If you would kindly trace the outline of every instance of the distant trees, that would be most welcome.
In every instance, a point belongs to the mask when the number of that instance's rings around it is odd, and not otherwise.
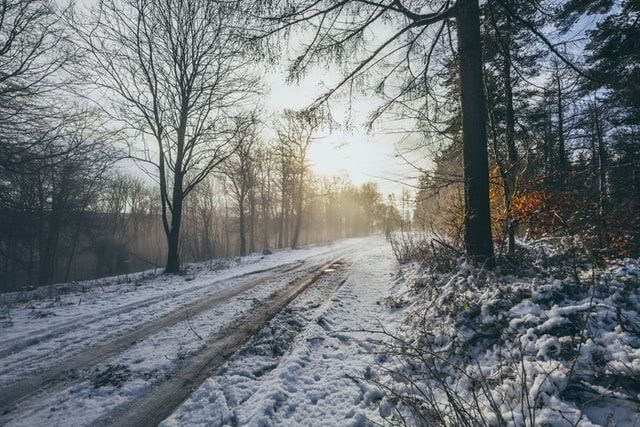
[[[86,223],[87,211],[96,200],[104,186],[107,173],[113,162],[112,152],[100,135],[91,130],[92,123],[84,120],[66,124],[64,128],[57,130],[55,145],[60,151],[38,158],[33,158],[18,171],[4,170],[2,177],[2,190],[0,194],[0,208],[2,213],[0,247],[4,265],[4,279],[10,284],[17,278],[41,285],[48,284],[56,277],[68,277],[73,259],[79,247],[79,236]]]
[[[104,183],[105,175],[114,157],[104,135],[97,131],[101,118],[72,102],[70,94],[75,82],[68,71],[77,59],[62,17],[68,11],[56,2],[44,0],[8,0],[0,3],[0,282],[12,287],[15,283],[26,282],[42,285],[51,283],[54,277],[68,277],[89,206],[94,202]]]
[[[33,285],[127,273],[159,266],[166,258],[165,236],[157,187],[145,179],[110,173],[114,168],[110,156],[67,159],[56,174],[20,175],[11,191],[3,193],[0,229],[0,275],[3,291],[26,285]],[[357,186],[342,178],[314,177],[309,170],[305,180],[303,210],[305,217],[300,228],[299,245],[382,232],[390,232],[408,223],[399,215],[395,200],[383,198],[376,186],[370,183]],[[241,211],[228,174],[219,173],[208,176],[190,195],[183,208],[182,256],[184,261],[202,261],[225,256],[235,256],[243,253],[240,226]],[[277,247],[282,225],[282,196],[279,191],[267,190],[278,188],[279,174],[258,174],[245,186],[245,194],[255,194],[255,208],[248,202],[244,207],[245,253]],[[291,185],[285,194],[285,211],[291,212],[285,227],[292,232],[295,226],[295,187]],[[273,155],[273,148],[257,139],[255,155]],[[250,242],[251,233],[255,233],[253,249]]]
[[[358,194],[362,208],[361,216],[361,220],[364,234],[372,234],[380,225],[375,223],[385,216],[385,213],[380,209],[384,210],[384,203],[377,184],[373,183],[365,183],[360,188],[359,194]]]
[[[86,264],[94,265],[95,273],[82,270],[82,274],[110,275],[154,267],[160,263],[162,239],[161,209],[157,190],[144,180],[122,173],[111,173],[94,205],[90,209],[91,217],[84,232],[86,250],[94,258]]]
[[[177,273],[180,267],[180,235],[184,199],[234,151],[237,135],[251,125],[251,118],[243,116],[240,107],[256,85],[248,73],[247,60],[243,55],[243,43],[234,30],[238,11],[234,2],[224,3],[201,0],[140,2],[131,0],[101,0],[84,21],[75,23],[87,63],[88,77],[100,90],[100,95],[106,99],[109,114],[129,131],[131,157],[155,169],[154,174],[159,183],[162,217],[167,243],[166,273]]]
[[[283,210],[282,223],[283,232],[287,225],[287,221],[290,215],[295,217],[291,244],[291,248],[298,248],[301,229],[304,218],[304,206],[306,194],[305,190],[306,180],[308,176],[308,154],[309,148],[313,141],[318,124],[312,118],[293,111],[284,111],[283,120],[279,125],[277,130],[278,140],[278,152],[280,156],[281,190],[289,190],[288,199],[292,204]]]
[[[244,133],[237,136],[238,140],[234,143],[236,147],[233,153],[226,161],[223,167],[224,172],[230,185],[230,192],[235,200],[237,207],[239,222],[239,240],[240,244],[239,253],[242,257],[247,254],[247,217],[250,221],[249,230],[250,251],[255,251],[255,230],[256,196],[257,162],[254,156],[254,151],[257,151],[258,139],[256,128],[250,128]]]

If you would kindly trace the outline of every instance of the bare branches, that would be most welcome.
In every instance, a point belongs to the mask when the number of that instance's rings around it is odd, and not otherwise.
[[[242,54],[246,44],[233,28],[239,18],[234,4],[213,2],[204,0],[141,2],[134,0],[101,0],[99,6],[74,25],[90,67],[87,77],[108,101],[111,116],[132,129],[143,138],[128,141],[133,156],[145,159],[147,164],[156,166],[160,190],[163,224],[169,243],[168,271],[178,271],[178,247],[182,207],[185,197],[233,152],[235,136],[251,122],[241,111],[256,89],[256,80],[247,72],[248,59]]]
[[[65,101],[60,98],[68,88],[70,82],[63,69],[74,60],[73,51],[69,45],[66,31],[60,21],[66,10],[47,0],[5,0],[0,5],[0,172],[3,168],[11,173],[30,170],[27,164],[48,160],[55,162],[54,157],[67,155],[72,148],[59,143],[69,124],[79,118],[83,114],[64,108]]]
[[[375,65],[379,65],[385,60],[402,62],[401,57],[420,56],[424,43],[430,45],[430,41],[424,38],[426,29],[434,24],[454,18],[456,10],[455,2],[446,1],[436,2],[431,12],[424,12],[425,8],[414,5],[419,11],[415,12],[398,0],[391,1],[361,0],[340,1],[335,3],[314,0],[298,5],[293,11],[284,7],[280,10],[276,8],[266,20],[275,23],[273,27],[263,31],[257,30],[260,37],[265,37],[294,27],[304,23],[314,28],[311,40],[300,55],[293,62],[289,70],[289,79],[296,79],[310,66],[329,61],[348,65],[343,78],[312,103],[311,109],[317,109],[326,103],[340,89],[369,73]],[[404,68],[395,67],[390,74],[396,73],[396,78],[402,80]],[[389,30],[393,31],[388,35],[365,40],[375,34],[386,34]],[[367,52],[362,58],[352,53]],[[405,36],[409,38],[409,43],[402,40]],[[373,40],[374,46],[368,48]]]

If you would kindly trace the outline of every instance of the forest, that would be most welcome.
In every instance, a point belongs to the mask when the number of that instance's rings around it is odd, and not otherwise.
[[[640,0],[1,0],[0,13],[0,425],[186,425],[515,426],[640,426]]]
[[[100,7],[17,0],[2,5],[0,181],[0,274],[3,290],[162,267],[177,273],[181,261],[197,261],[395,229],[405,215],[373,183],[357,187],[343,177],[314,177],[306,153],[320,130],[336,125],[327,102],[349,84],[383,99],[369,115],[370,127],[387,116],[407,122],[406,132],[421,135],[414,148],[432,161],[432,168],[416,167],[419,181],[405,183],[416,191],[412,226],[463,244],[471,257],[493,264],[495,240],[499,256],[514,255],[516,235],[570,235],[601,256],[632,254],[638,250],[640,180],[638,160],[638,3],[631,1],[504,2],[491,0],[476,8],[470,1],[469,24],[453,20],[455,3],[445,2],[431,13],[416,13],[400,2],[272,3],[196,1],[176,2],[99,1]],[[311,39],[289,65],[290,79],[300,78],[308,68],[338,64],[346,70],[345,77],[306,110],[266,114],[260,110],[261,76],[248,65],[257,59],[267,67],[293,55],[278,54],[290,31]],[[402,30],[385,40],[375,36],[385,19],[398,19]],[[344,18],[342,8],[354,8],[354,17]],[[297,28],[306,21],[311,29]]]
[[[315,176],[306,157],[320,123],[291,110],[268,115],[259,110],[259,75],[247,72],[248,62],[256,59],[255,42],[234,28],[247,6],[207,1],[169,1],[154,5],[144,2],[100,2],[101,8],[89,10],[50,1],[5,1],[0,12],[2,38],[0,96],[0,164],[0,288],[4,291],[163,267],[169,272],[177,272],[181,263],[320,242],[383,231],[400,214],[372,182],[355,187],[345,176]]]
[[[470,25],[452,20],[454,4],[445,1],[436,12],[420,14],[399,2],[340,2],[324,7],[322,2],[248,5],[241,2],[180,1],[172,2],[100,1],[100,8],[17,0],[2,4],[1,92],[1,273],[3,290],[164,266],[167,272],[177,272],[181,261],[195,261],[382,231],[398,226],[399,210],[370,183],[358,188],[340,178],[315,177],[309,169],[307,153],[319,130],[332,121],[328,100],[353,80],[362,91],[373,90],[384,100],[370,116],[372,124],[386,114],[410,121],[421,136],[418,148],[433,161],[433,168],[420,168],[416,187],[414,226],[465,243],[469,255],[493,263],[495,239],[500,255],[513,255],[517,235],[570,235],[602,256],[637,253],[639,188],[638,123],[638,5],[632,1],[569,1],[554,5],[525,2],[488,1],[477,10],[470,4]],[[349,71],[344,79],[304,112],[285,111],[270,120],[259,110],[260,76],[248,64],[256,59],[273,65],[285,44],[279,34],[295,30],[314,37],[288,69],[294,79],[310,67],[338,62]],[[389,40],[376,40],[368,31],[379,24],[378,16],[395,15],[405,26]],[[355,8],[351,22],[341,15],[341,8]],[[314,30],[297,29],[300,22],[313,23]],[[353,52],[356,59],[345,60],[343,52]],[[275,130],[266,137],[265,126]]]

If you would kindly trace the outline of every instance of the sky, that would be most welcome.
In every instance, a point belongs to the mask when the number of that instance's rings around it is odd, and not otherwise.
[[[420,172],[416,168],[428,169],[431,165],[428,154],[406,149],[415,146],[421,136],[416,132],[406,133],[407,129],[412,130],[416,128],[415,123],[404,120],[397,120],[383,114],[369,131],[365,127],[369,114],[383,102],[378,96],[366,94],[354,87],[350,99],[346,89],[334,93],[329,100],[332,117],[339,125],[350,124],[336,129],[321,131],[309,152],[311,166],[316,174],[325,176],[346,175],[356,186],[371,181],[376,182],[384,195],[392,193],[398,194],[404,189],[414,189]],[[317,66],[308,70],[303,79],[296,84],[287,84],[286,79],[286,69],[296,57],[304,51],[304,47],[315,34],[307,29],[297,28],[292,32],[282,55],[280,68],[268,72],[264,78],[266,87],[271,89],[265,95],[263,102],[267,111],[276,114],[286,109],[303,109],[341,82],[344,76],[338,66]],[[377,23],[364,32],[372,46],[394,33],[394,28],[383,23]],[[358,63],[358,55],[354,55],[354,62],[347,66],[349,70]]]
[[[355,92],[351,100],[339,95],[330,101],[331,109],[334,119],[342,126],[348,121],[353,124],[347,128],[345,125],[333,130],[325,129],[320,131],[310,149],[309,155],[311,167],[316,174],[322,176],[342,175],[348,177],[356,186],[367,182],[376,182],[383,194],[398,193],[404,188],[410,188],[416,184],[416,171],[401,157],[397,155],[398,149],[403,152],[402,147],[408,136],[396,134],[394,124],[383,118],[374,131],[367,131],[364,126],[367,116],[376,104],[376,99]],[[298,84],[287,84],[284,72],[279,70],[269,72],[265,77],[265,86],[270,88],[263,101],[266,111],[275,114],[286,109],[301,109],[306,107],[340,79],[339,73],[315,68]],[[417,158],[410,159],[424,165],[427,160]],[[352,111],[348,117],[345,110],[350,102]],[[409,139],[417,137],[413,134]]]
[[[354,184],[360,185],[366,182],[376,182],[383,194],[398,193],[404,188],[411,188],[416,185],[418,172],[397,154],[398,150],[406,154],[405,150],[401,148],[403,144],[411,144],[417,137],[414,133],[408,137],[397,132],[400,128],[413,128],[405,123],[394,123],[383,116],[373,131],[367,131],[364,126],[365,120],[379,101],[355,91],[351,99],[337,93],[330,100],[333,116],[339,125],[344,125],[347,121],[351,124],[347,130],[344,126],[331,130],[325,129],[320,131],[309,152],[310,164],[315,174],[321,176],[330,176],[339,175],[348,177]],[[267,128],[270,115],[275,118],[285,109],[299,110],[308,106],[318,97],[342,79],[338,71],[317,68],[313,69],[298,84],[287,84],[285,70],[304,36],[298,33],[291,38],[279,69],[270,69],[264,76],[264,85],[266,92],[259,102],[264,106]],[[422,167],[429,167],[428,159],[412,153],[409,161]],[[91,7],[95,0],[83,0],[79,3],[84,7]],[[388,29],[376,26],[378,36],[384,35]],[[265,139],[276,137],[272,129],[265,132]],[[124,170],[138,169],[135,165],[126,164]],[[351,112],[349,116],[345,113],[346,107],[351,104]],[[141,175],[142,171],[133,171],[137,175]]]

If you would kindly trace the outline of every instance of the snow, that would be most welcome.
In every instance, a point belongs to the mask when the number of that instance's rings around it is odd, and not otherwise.
[[[401,339],[409,345],[390,347],[386,352],[399,354],[393,367],[387,367],[383,382],[387,392],[383,404],[393,407],[398,412],[384,411],[396,422],[400,422],[399,413],[413,424],[425,419],[434,425],[453,425],[464,419],[483,424],[575,426],[574,425],[640,426],[640,260],[628,259],[611,262],[605,270],[596,271],[584,262],[577,282],[570,263],[564,260],[562,251],[547,241],[540,248],[532,241],[527,249],[533,268],[522,268],[514,274],[501,274],[476,269],[460,260],[457,268],[444,274],[427,265],[416,282],[413,295],[406,307],[406,324]],[[552,254],[557,260],[551,263],[540,254]]]
[[[53,420],[60,425],[82,425],[108,412],[118,405],[138,397],[176,368],[185,356],[203,346],[202,338],[210,337],[226,325],[240,318],[271,294],[289,285],[290,280],[313,266],[360,248],[367,243],[366,239],[346,239],[327,246],[317,246],[299,250],[283,250],[268,256],[255,255],[239,260],[226,260],[224,268],[217,264],[205,263],[189,265],[184,276],[165,276],[152,272],[78,284],[57,285],[45,293],[17,293],[3,295],[5,316],[0,317],[0,387],[10,387],[15,382],[31,375],[38,375],[68,357],[81,357],[85,351],[159,320],[171,313],[185,311],[185,320],[156,332],[133,344],[124,351],[99,363],[92,370],[68,371],[68,385],[20,403],[19,410],[0,416],[0,424],[17,425],[36,425]],[[219,305],[196,315],[188,313],[185,309],[203,299],[270,275],[271,271],[292,271],[241,293]],[[96,386],[96,379],[110,368],[126,367],[126,381],[121,385]]]
[[[112,279],[114,283],[98,286],[96,281],[88,281],[83,291],[60,294],[52,298],[31,299],[20,303],[22,293],[2,294],[7,315],[0,322],[0,356],[4,357],[0,371],[0,386],[31,370],[37,369],[51,356],[58,358],[65,354],[77,353],[83,348],[123,333],[151,320],[158,319],[176,309],[239,284],[247,278],[259,277],[254,274],[283,265],[308,263],[332,257],[335,251],[344,251],[354,246],[354,240],[345,240],[328,247],[321,246],[297,251],[283,250],[267,257],[256,254],[239,260],[227,260],[228,268],[222,269],[219,264],[202,263],[187,266],[187,273],[183,276],[164,276],[157,273],[135,274],[133,280],[125,280],[123,276]]]
[[[381,239],[367,249],[359,252],[349,264],[345,282],[335,292],[330,289],[336,281],[332,278],[313,287],[312,292],[306,292],[267,325],[211,378],[207,381],[165,422],[164,426],[193,425],[253,425],[257,426],[280,425],[363,425],[374,420],[380,420],[378,404],[383,397],[380,389],[364,380],[372,375],[371,367],[377,363],[376,346],[377,333],[365,332],[381,324],[390,329],[400,321],[399,314],[381,302],[398,289],[398,279],[393,273],[396,268],[388,247]],[[293,329],[298,331],[294,334],[286,333]],[[338,270],[335,274],[346,274]],[[281,343],[274,347],[273,342]]]
[[[87,425],[148,394],[230,327],[246,319],[274,295],[328,261],[344,255],[344,262],[326,269],[317,281],[282,309],[242,345],[163,422],[162,426],[382,425],[399,423],[455,426],[457,416],[471,416],[474,425],[631,426],[640,424],[640,259],[613,260],[605,270],[592,271],[589,263],[581,262],[578,281],[555,240],[527,241],[527,265],[501,273],[480,270],[460,259],[438,265],[397,264],[388,243],[378,236],[340,241],[332,245],[192,265],[184,276],[163,276],[154,271],[90,282],[62,284],[40,291],[5,295],[0,311],[0,395],[19,380],[53,370],[62,360],[73,359],[178,314],[185,316],[145,335],[92,365],[69,369],[65,381],[28,398],[0,416],[1,425]],[[198,311],[193,307],[227,292],[230,296]]]

